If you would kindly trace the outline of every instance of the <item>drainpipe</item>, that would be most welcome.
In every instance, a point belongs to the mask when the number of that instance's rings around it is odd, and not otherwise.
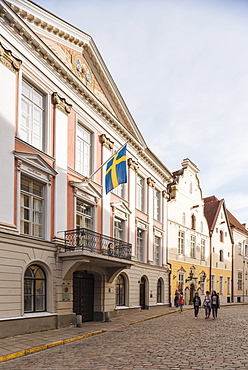
[[[235,269],[234,262],[234,243],[232,243],[232,262],[231,267],[232,265],[231,274],[231,302],[234,302],[234,267]]]
[[[211,284],[212,268],[212,238],[213,232],[212,230],[209,232],[210,236],[210,274],[209,287],[209,291],[211,294],[212,289],[211,291],[212,287]]]
[[[171,271],[172,273],[171,267],[172,267],[171,263],[167,262],[167,263],[170,267],[169,276],[169,292],[168,290],[169,296],[169,307],[173,306],[172,305],[171,300]]]

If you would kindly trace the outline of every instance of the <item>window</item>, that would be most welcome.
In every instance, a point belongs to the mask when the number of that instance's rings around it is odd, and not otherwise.
[[[182,224],[185,225],[186,223],[186,216],[185,212],[183,212],[182,217]]]
[[[239,242],[238,245],[238,254],[241,255],[242,253],[242,243]]]
[[[155,189],[154,194],[154,216],[155,220],[160,221],[161,221],[161,195],[160,191],[159,191]]]
[[[201,222],[201,233],[203,233],[203,222]]]
[[[211,275],[211,290],[215,290],[215,275]]]
[[[114,221],[114,238],[121,240],[125,239],[124,238],[124,221],[117,218],[115,218]]]
[[[124,306],[125,304],[125,280],[123,276],[123,275],[120,274],[117,279],[116,286],[116,305],[119,306]]]
[[[195,258],[196,258],[196,237],[192,235],[191,238],[191,246],[190,253],[190,257]]]
[[[21,178],[21,195],[20,218],[20,225],[22,234],[27,235],[38,237],[43,237],[44,227],[44,219],[43,215],[44,211],[44,194],[43,185],[36,181],[22,175]]]
[[[224,242],[224,234],[222,230],[220,230],[220,242]]]
[[[30,85],[26,82],[22,81],[21,109],[20,137],[21,139],[34,146],[40,150],[44,150],[44,96],[35,88]]]
[[[192,194],[193,192],[193,186],[191,181],[189,184],[189,193]]]
[[[219,261],[222,262],[224,261],[224,254],[223,250],[220,250],[219,253]]]
[[[139,210],[144,211],[144,179],[138,175],[137,176],[137,203],[136,205]]]
[[[157,283],[157,303],[162,303],[162,288],[163,284],[162,283],[162,279],[159,279]]]
[[[203,239],[201,239],[201,260],[205,260],[205,240]]]
[[[90,176],[91,166],[92,151],[91,136],[92,136],[90,132],[83,127],[82,125],[78,124],[77,127],[77,132],[76,153],[76,170],[85,176]]]
[[[78,198],[77,197],[76,206],[76,228],[84,228],[92,230],[93,228],[93,206],[86,203],[82,200]]]
[[[179,271],[178,278],[178,288],[179,286],[178,290],[179,288],[183,293],[184,287],[184,273],[180,272]]]
[[[224,279],[223,276],[220,276],[219,280],[220,279],[219,285],[220,283],[219,291],[220,295],[223,295],[224,293],[224,289],[223,291],[224,286],[223,281],[224,283]]]
[[[31,265],[26,271],[24,277],[24,313],[33,312],[40,312],[46,310],[46,277],[44,272],[42,268],[36,265]]]
[[[200,274],[200,285],[201,293],[204,293],[205,291],[205,274],[203,275],[204,274]]]
[[[179,230],[178,235],[178,254],[184,254],[184,231]]]
[[[161,238],[160,238],[156,236],[155,235],[154,246],[154,261],[155,265],[160,265],[161,263],[160,259],[161,251],[160,253],[161,249]]]
[[[242,288],[242,272],[238,272],[238,290],[241,290]]]
[[[123,198],[125,198],[125,184],[120,184],[115,188],[113,189],[113,193],[114,193],[120,197]]]
[[[245,245],[245,257],[248,257],[248,245]]]
[[[227,277],[227,295],[230,295],[231,293],[231,278],[229,277]]]
[[[196,221],[194,213],[191,217],[191,227],[194,231],[196,227],[196,224],[195,226]]]
[[[137,257],[138,261],[144,262],[144,231],[140,229],[137,229]]]

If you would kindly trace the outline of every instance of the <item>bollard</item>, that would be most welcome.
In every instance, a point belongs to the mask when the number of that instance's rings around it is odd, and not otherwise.
[[[76,326],[78,327],[82,327],[82,315],[76,315]]]

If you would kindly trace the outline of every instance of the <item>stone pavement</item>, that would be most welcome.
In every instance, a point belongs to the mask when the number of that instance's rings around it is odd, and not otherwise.
[[[113,330],[137,323],[137,322],[152,319],[164,315],[180,311],[175,307],[162,306],[158,308],[156,306],[156,311],[150,310],[143,310],[139,312],[122,315],[115,318],[112,318],[110,322],[87,322],[83,323],[81,328],[77,327],[70,327],[21,335],[0,339],[0,363],[7,360],[23,356],[32,353],[44,350],[45,349],[71,342],[90,336]],[[192,306],[184,306],[184,310],[192,309]]]
[[[61,369],[69,366],[73,369],[107,369],[111,368],[132,369],[136,368],[157,369],[203,369],[207,368],[222,369],[248,369],[248,349],[247,336],[248,306],[239,304],[233,305],[229,304],[228,310],[220,310],[220,316],[216,321],[204,320],[203,309],[198,320],[193,318],[192,306],[184,308],[187,312],[179,314],[177,309],[163,306],[156,311],[156,315],[152,315],[152,311],[146,310],[133,314],[121,316],[108,322],[95,322],[83,323],[83,328],[68,328],[30,334],[4,339],[0,339],[0,368],[7,369]],[[197,357],[201,358],[201,366],[196,363],[192,366],[188,365]],[[85,341],[80,341],[80,339],[92,336]],[[68,347],[61,344],[71,343]],[[33,352],[33,356],[24,356]],[[202,361],[207,363],[202,368]],[[13,358],[17,359],[12,361],[6,361]],[[51,348],[48,352],[42,350]],[[103,336],[95,334],[105,333]],[[121,364],[117,362],[121,358]],[[165,316],[172,313],[175,315]]]

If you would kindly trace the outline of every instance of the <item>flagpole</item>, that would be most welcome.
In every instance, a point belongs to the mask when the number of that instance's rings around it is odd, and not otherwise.
[[[87,180],[90,180],[103,166],[115,156],[117,152],[118,152],[122,149],[123,149],[125,145],[128,145],[126,144],[130,141],[128,140],[120,149],[116,150],[114,154],[109,158],[98,168],[88,177],[87,176]]]

